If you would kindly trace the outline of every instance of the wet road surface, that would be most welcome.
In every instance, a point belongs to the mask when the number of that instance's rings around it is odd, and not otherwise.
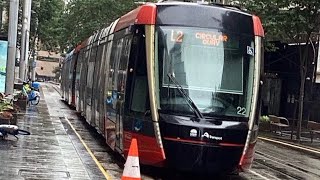
[[[252,170],[269,179],[305,179],[309,180],[310,179],[315,180],[320,179],[320,156],[310,155],[306,154],[305,152],[301,152],[280,146],[277,146],[260,140],[256,149],[255,159]]]
[[[92,179],[103,179],[104,177],[96,167],[90,169],[85,166],[86,164],[79,155],[77,150],[73,144],[76,142],[71,139],[58,117],[52,116],[49,114],[46,101],[42,98],[40,102],[37,106],[31,106],[26,113],[22,113],[18,115],[18,127],[31,132],[31,136],[22,136],[20,135],[18,140],[14,137],[9,135],[6,139],[0,141],[0,179],[6,180],[17,179],[39,179],[43,180],[48,179],[77,179],[81,180]],[[92,164],[89,160],[88,164]]]
[[[155,168],[146,167],[142,167],[143,179],[218,179],[264,179],[262,180],[273,179],[320,179],[320,156],[315,156],[311,155],[284,147],[284,146],[272,144],[264,141],[259,140],[256,147],[256,153],[254,162],[251,169],[247,173],[242,173],[238,176],[234,175],[219,177],[221,176],[200,177],[197,175],[173,172],[168,170],[163,170]],[[65,117],[71,121],[73,125],[78,128],[82,137],[86,138],[88,143],[91,143],[93,150],[102,164],[104,164],[105,169],[114,176],[115,179],[120,179],[123,166],[123,161],[120,156],[113,153],[111,151],[104,143],[104,139],[96,133],[91,133],[91,137],[88,136],[89,132],[85,130],[88,126],[84,119],[80,118],[65,104],[59,100],[55,101],[58,103],[57,108],[64,107],[68,112]],[[99,136],[101,149],[97,148],[97,144],[93,145],[90,139],[93,138],[97,139]],[[59,94],[53,91],[49,85],[47,90],[52,93],[51,97],[59,98]],[[95,132],[95,128],[88,128]],[[78,122],[81,122],[81,127]],[[107,152],[110,154],[104,153],[102,152]],[[101,158],[102,155],[106,157]],[[113,168],[107,167],[112,166]]]
[[[2,141],[0,144],[0,161],[5,163],[6,165],[0,169],[0,179],[106,179],[120,179],[123,168],[124,161],[121,157],[106,146],[104,138],[96,132],[96,130],[88,125],[85,120],[78,115],[68,106],[60,100],[60,96],[57,91],[57,86],[50,84],[45,84],[43,87],[44,94],[39,105],[32,111],[28,112],[23,123],[19,123],[20,127],[31,131],[32,135],[28,136],[24,136],[18,141]],[[200,177],[198,175],[188,174],[148,167],[142,167],[141,171],[143,175],[142,179],[206,179],[259,179],[263,180],[274,179],[320,179],[320,156],[308,155],[308,154],[259,140],[256,147],[256,151],[255,160],[250,171],[239,175]],[[84,144],[88,145],[88,149],[84,148]],[[88,151],[92,152],[93,158]],[[94,162],[94,157],[98,162]],[[103,174],[103,170],[107,175]]]

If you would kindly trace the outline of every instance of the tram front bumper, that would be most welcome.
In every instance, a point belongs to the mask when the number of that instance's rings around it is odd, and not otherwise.
[[[229,147],[219,146],[200,144],[195,144],[191,142],[179,142],[171,140],[164,140],[164,149],[166,153],[167,159],[167,163],[168,167],[173,168],[179,170],[191,172],[196,173],[205,173],[209,174],[222,173],[230,173],[238,170],[238,165],[243,151],[243,147]]]

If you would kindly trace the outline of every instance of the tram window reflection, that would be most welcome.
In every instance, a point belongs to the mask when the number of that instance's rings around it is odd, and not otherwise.
[[[140,38],[139,44],[143,46],[139,46],[139,50],[135,53],[137,53],[135,57],[137,62],[134,69],[130,69],[129,71],[134,73],[133,83],[132,98],[130,109],[131,111],[143,113],[150,109],[149,107],[149,103],[148,82],[147,76],[146,57],[146,52],[144,44],[145,41],[142,32],[142,35],[138,37]],[[138,43],[138,39],[137,39],[132,42],[137,43]]]

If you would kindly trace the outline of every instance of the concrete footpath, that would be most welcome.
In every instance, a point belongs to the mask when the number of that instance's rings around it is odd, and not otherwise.
[[[85,151],[79,152],[75,144],[79,145],[79,139],[65,128],[61,121],[61,117],[64,117],[63,111],[59,114],[55,113],[54,115],[50,114],[47,106],[46,97],[42,92],[40,103],[36,106],[30,106],[25,113],[18,114],[18,119],[17,124],[20,129],[30,131],[31,135],[27,136],[18,135],[18,140],[13,136],[9,136],[4,140],[0,140],[0,179],[31,179],[36,180],[55,179],[77,179],[81,180],[92,179],[106,179],[93,160],[89,158],[89,154]]]

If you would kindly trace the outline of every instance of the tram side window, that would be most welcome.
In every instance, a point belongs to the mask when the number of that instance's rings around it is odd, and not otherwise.
[[[118,85],[119,65],[121,54],[123,47],[123,38],[118,38],[116,35],[113,43],[112,44],[112,48],[110,57],[110,61],[108,73],[109,73],[107,83],[107,98],[108,108],[115,109],[116,109],[116,100],[120,94],[118,92]],[[110,113],[110,118],[112,119],[111,115]],[[110,111],[112,110],[108,110],[106,111]]]
[[[131,47],[132,35],[128,35],[123,38],[123,46],[121,54],[119,66],[118,81],[118,87],[119,99],[122,100],[124,99],[125,88],[126,86],[127,72],[129,56]]]
[[[93,85],[93,77],[95,61],[97,49],[97,47],[92,47],[90,55],[89,63],[88,72],[88,78],[89,78],[87,82],[88,87],[92,87]]]
[[[77,61],[76,71],[77,79],[80,77],[81,68],[83,56],[83,51],[81,51],[83,50],[79,51],[79,53]]]
[[[87,69],[86,71],[87,65],[87,50],[85,49],[84,48],[81,62],[82,66],[81,67],[81,75],[80,73],[81,79],[80,83],[83,89],[84,86],[85,88],[86,83]]]
[[[102,77],[100,76],[101,72],[102,67],[103,69],[103,63],[104,65],[102,58],[105,47],[105,44],[100,44],[97,48],[97,52],[95,65],[95,69],[93,75],[94,75],[93,86],[93,94],[94,94],[96,99],[98,98],[97,94],[99,93],[100,89],[101,88],[97,88],[100,86]]]
[[[82,59],[83,64],[81,72],[82,75],[80,76],[82,77],[81,84],[83,87],[84,88],[86,87],[87,81],[88,65],[89,52],[90,52],[88,48],[87,47],[84,51],[83,60]]]
[[[121,55],[121,53],[123,45],[123,39],[117,39],[113,44],[111,56],[110,61],[109,78],[110,78],[108,86],[110,90],[117,90],[117,84],[118,68]]]
[[[111,52],[113,41],[108,41],[106,47],[106,53],[104,54],[103,59],[105,62],[105,68],[104,72],[105,82],[104,81],[105,86],[104,89],[106,97],[104,99],[108,96],[108,93],[109,89],[108,89],[111,83],[109,82],[111,78],[109,77],[113,77],[110,75],[112,75],[110,71],[111,64],[110,60],[111,56]]]
[[[136,50],[133,55],[134,58],[135,56],[135,72],[133,80],[133,85],[132,98],[131,105],[130,109],[135,112],[139,112],[144,113],[149,109],[148,86],[147,74],[146,59],[145,39],[144,34],[143,34],[136,36],[134,40],[133,41],[133,45]]]
[[[114,74],[115,60],[115,47],[114,47],[116,43],[117,42],[114,42],[112,43],[111,52],[109,65],[108,76],[108,81],[107,86],[109,91],[110,90],[112,89],[112,82],[113,78],[112,78]]]
[[[70,81],[72,79],[72,75],[73,71],[71,67],[72,66],[72,62],[70,58],[68,64],[68,80]]]

